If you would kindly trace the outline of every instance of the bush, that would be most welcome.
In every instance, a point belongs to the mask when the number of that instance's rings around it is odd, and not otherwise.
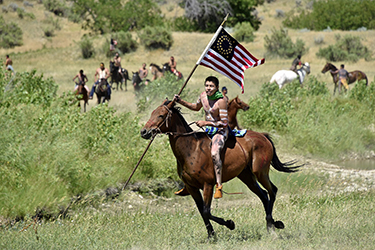
[[[47,26],[43,28],[44,35],[47,37],[53,37],[55,35],[54,31],[54,27],[50,26]]]
[[[266,53],[270,56],[278,56],[284,58],[290,58],[295,57],[298,55],[304,55],[309,50],[305,47],[305,43],[301,39],[297,39],[296,43],[294,44],[288,34],[287,30],[280,28],[280,31],[273,28],[271,38],[267,34],[264,39],[265,41],[265,47],[267,51]]]
[[[138,112],[143,112],[147,110],[151,107],[160,105],[165,98],[173,99],[174,95],[178,93],[183,84],[183,80],[176,81],[176,76],[173,74],[166,74],[163,78],[157,79],[151,82],[147,85],[142,88],[140,92],[136,92],[137,102],[137,108]],[[182,98],[195,96],[199,96],[199,91],[195,92],[191,91],[187,88],[185,88],[181,95]]]
[[[95,53],[95,49],[94,48],[93,43],[87,36],[83,36],[80,41],[79,44],[81,50],[82,56],[85,60],[86,59],[93,57]]]
[[[371,55],[372,53],[366,46],[362,45],[360,37],[349,35],[345,35],[342,39],[340,35],[336,35],[337,42],[333,45],[329,45],[328,47],[324,48],[320,48],[316,55],[321,58],[325,58],[326,60],[335,62],[340,61],[347,61],[356,62],[363,57],[367,61],[371,60]]]
[[[248,22],[242,22],[244,23],[239,23],[235,25],[234,30],[235,30],[233,36],[240,42],[253,42],[255,38],[255,36],[253,32],[254,30],[250,23]]]
[[[117,41],[116,50],[122,54],[129,53],[137,50],[138,46],[138,44],[133,38],[131,33],[130,32],[126,32],[120,31],[122,32],[114,33],[111,37]],[[103,49],[107,57],[112,57],[113,55],[113,51],[110,51],[110,39],[107,39],[103,45]]]
[[[173,40],[172,33],[166,28],[161,26],[155,27],[147,26],[139,32],[138,33],[138,38],[139,36],[141,42],[145,47],[147,49],[151,50],[160,48],[168,50],[172,45],[173,44]]]
[[[20,104],[29,104],[40,105],[45,107],[49,107],[56,95],[57,89],[57,85],[52,78],[44,79],[42,75],[38,76],[35,70],[31,72],[17,73],[15,79],[11,83],[13,88],[9,88],[9,83],[10,84],[5,76],[5,70],[3,69],[1,70],[0,91],[0,107],[5,107],[16,106]]]
[[[312,7],[313,11],[303,11],[297,16],[294,15],[294,11],[289,12],[286,19],[282,22],[285,26],[296,29],[305,28],[312,30],[323,30],[328,26],[333,29],[348,30],[357,30],[358,28],[365,27],[369,29],[375,29],[375,5],[373,0],[363,0],[359,1],[347,0],[329,0],[327,1],[314,1]]]
[[[190,20],[184,16],[180,16],[182,17],[178,17],[170,21],[170,25],[175,31],[192,32],[199,30],[199,26],[198,25],[194,20]]]
[[[55,15],[60,16],[66,16],[68,12],[68,8],[64,3],[63,1],[55,0],[43,0],[43,4],[45,8],[49,11],[54,13]]]
[[[0,47],[5,48],[12,48],[16,46],[20,46],[24,44],[23,43],[22,37],[23,33],[21,29],[17,24],[12,22],[8,23],[6,23],[4,19],[1,15],[0,18]]]

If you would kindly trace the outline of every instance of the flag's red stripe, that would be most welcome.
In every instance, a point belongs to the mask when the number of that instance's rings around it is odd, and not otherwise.
[[[202,60],[201,64],[209,67],[223,74],[224,74],[233,81],[240,85],[242,80],[242,76],[230,74],[234,72],[232,72],[225,69],[225,67],[223,67],[217,64],[212,61],[208,61]]]
[[[221,70],[228,72],[228,74],[232,73],[238,76],[241,76],[243,70],[235,65],[232,64],[226,60],[227,59],[222,58],[220,54],[213,53],[213,52],[209,50],[209,51],[207,54],[212,57],[212,61],[211,59],[206,57],[211,62],[218,67],[219,67],[224,69]],[[223,66],[228,68],[228,69],[223,68],[223,67]]]

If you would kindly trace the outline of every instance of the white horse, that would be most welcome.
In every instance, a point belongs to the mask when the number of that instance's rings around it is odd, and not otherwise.
[[[291,82],[299,76],[300,85],[301,84],[302,84],[307,74],[310,74],[310,66],[308,62],[305,62],[300,69],[297,70],[297,73],[293,72],[295,71],[287,70],[280,70],[275,73],[272,77],[270,81],[270,83],[276,82],[279,86],[280,90],[286,83],[290,83]],[[297,74],[298,72],[298,76]]]

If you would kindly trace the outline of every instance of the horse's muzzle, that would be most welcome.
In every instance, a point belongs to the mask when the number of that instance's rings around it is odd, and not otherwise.
[[[149,130],[148,130],[144,128],[140,131],[140,133],[142,138],[145,139],[150,139],[153,133],[151,129]]]

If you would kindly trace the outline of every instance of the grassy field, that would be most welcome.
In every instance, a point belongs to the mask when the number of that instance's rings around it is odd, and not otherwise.
[[[370,184],[369,179],[364,183],[364,176],[357,175],[358,179],[354,181],[350,174],[325,167],[327,171],[323,172],[307,168],[303,172],[291,175],[272,172],[271,178],[279,188],[279,195],[275,205],[274,218],[284,222],[286,228],[269,234],[266,229],[265,216],[261,203],[257,197],[249,192],[238,180],[225,185],[226,192],[241,191],[242,195],[224,195],[223,199],[213,202],[212,213],[217,216],[233,220],[237,225],[233,231],[213,223],[217,236],[207,240],[207,234],[202,220],[190,197],[177,197],[169,198],[154,196],[143,196],[134,192],[126,192],[116,199],[97,201],[88,206],[82,202],[69,214],[69,218],[56,220],[52,222],[39,222],[34,229],[32,224],[27,230],[20,231],[32,222],[31,219],[13,225],[0,230],[1,241],[0,245],[1,249],[58,249],[62,248],[79,249],[248,249],[374,249],[374,241],[374,188],[362,188]],[[85,201],[90,203],[90,198]]]
[[[223,199],[213,202],[212,211],[214,215],[234,220],[237,228],[232,231],[213,223],[217,237],[208,240],[205,227],[191,197],[174,197],[172,189],[160,196],[150,193],[127,191],[112,199],[103,194],[106,190],[94,190],[72,205],[67,217],[49,221],[43,220],[21,232],[20,231],[32,222],[32,214],[26,214],[26,220],[16,222],[0,215],[0,249],[7,249],[234,249],[374,249],[374,237],[375,171],[341,169],[339,165],[330,164],[318,161],[314,155],[292,155],[302,151],[291,150],[286,145],[295,143],[275,134],[276,149],[282,161],[296,159],[307,164],[300,173],[286,174],[271,171],[271,179],[279,189],[274,211],[274,218],[285,223],[286,229],[267,234],[264,212],[260,200],[236,179],[224,185],[225,192],[242,192],[242,195],[224,195]],[[5,54],[10,54],[17,72],[36,70],[46,77],[53,77],[58,86],[58,96],[74,89],[72,79],[82,68],[92,84],[95,70],[102,61],[108,66],[109,59],[101,52],[102,44],[107,37],[93,36],[96,52],[95,58],[83,60],[77,43],[86,32],[80,26],[46,12],[41,4],[33,0],[34,7],[25,7],[26,11],[34,13],[37,19],[19,19],[15,13],[2,13],[6,19],[18,23],[24,33],[24,45],[11,49],[0,48],[1,59],[5,59]],[[27,133],[27,127],[13,126],[23,131],[24,142],[35,146],[27,149],[25,145],[13,149],[20,155],[26,150],[30,151],[29,158],[21,160],[27,165],[27,161],[42,156],[38,163],[48,156],[55,155],[53,166],[64,162],[71,168],[80,172],[80,168],[105,169],[91,179],[105,185],[118,185],[118,175],[127,177],[143,149],[120,151],[135,143],[126,141],[120,143],[120,150],[110,154],[111,159],[94,158],[84,162],[86,156],[77,156],[80,147],[70,137],[60,138],[65,127],[61,128],[57,125],[52,138],[39,138],[34,131]],[[140,46],[136,52],[122,55],[123,65],[129,72],[136,71],[143,62],[161,64],[167,61],[172,54],[177,60],[179,70],[187,77],[213,34],[173,32],[174,44],[169,51],[157,50],[149,51]],[[187,86],[193,90],[202,90],[204,77],[211,74],[219,76],[221,86],[228,86],[230,98],[239,95],[245,102],[259,93],[263,83],[268,82],[277,70],[289,68],[292,60],[266,58],[266,64],[245,72],[245,93],[241,95],[241,90],[231,81],[206,68],[198,67]],[[288,29],[288,33],[294,42],[298,37],[304,41],[310,51],[301,59],[311,64],[311,75],[326,83],[331,94],[333,89],[331,76],[320,72],[326,61],[315,56],[319,48],[335,43],[335,34],[360,36],[364,45],[375,52],[375,30],[360,32],[355,31],[309,32]],[[263,20],[254,42],[243,45],[259,58],[265,55],[264,37],[271,34],[272,27],[279,28],[282,20],[275,17],[277,9],[285,12],[295,7],[295,0],[277,0],[270,4],[266,3],[258,8],[259,15]],[[50,200],[54,199],[47,185],[61,185],[61,193],[66,192],[64,184],[59,180],[44,180],[49,164],[42,162],[45,166],[35,172],[32,183],[24,183],[34,187],[19,197],[1,196],[1,202],[19,200],[16,205],[27,207],[33,194],[48,196]],[[170,152],[162,149],[167,143],[167,139],[157,139],[149,153],[152,157],[144,160],[145,167],[141,167],[138,173],[155,168],[154,161],[158,162],[157,169],[172,169],[175,164]],[[115,91],[109,104],[120,114],[130,111],[134,117],[145,115],[137,113],[135,94],[131,86],[128,91]],[[361,60],[356,63],[345,63],[348,71],[359,69],[366,73],[370,82],[374,81],[375,71],[374,62]],[[43,31],[51,17],[58,20],[62,28],[53,38],[44,38]],[[177,8],[172,0],[161,6],[168,17],[181,15],[181,9]],[[34,119],[40,110],[29,109],[28,116],[18,119]],[[342,136],[351,132],[352,125],[358,126],[359,121],[343,125],[345,130]],[[319,100],[311,100],[315,103],[306,103],[307,115]],[[316,45],[313,38],[324,37],[324,44]],[[9,142],[0,144],[7,148],[11,143],[11,135],[3,135]],[[91,109],[96,106],[95,98],[88,107],[89,111],[99,112]],[[93,113],[80,116],[97,121]],[[90,134],[94,131],[88,120],[85,124]],[[54,143],[55,139],[63,142],[60,150]],[[116,135],[124,137],[132,132],[127,130]],[[76,120],[78,116],[66,115],[66,119]],[[5,0],[3,6],[7,6],[14,1]],[[306,149],[315,146],[305,142]],[[60,195],[64,201],[72,198]],[[50,148],[46,154],[42,147]],[[196,96],[192,96],[190,101],[195,101]],[[345,102],[338,98],[336,103]],[[35,137],[41,141],[34,142]],[[145,121],[143,116],[140,125]]]

